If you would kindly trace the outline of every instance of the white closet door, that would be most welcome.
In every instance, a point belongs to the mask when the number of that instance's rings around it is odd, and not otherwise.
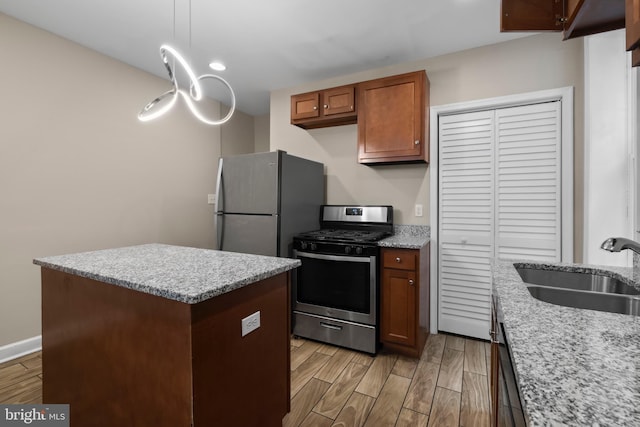
[[[490,325],[490,305],[491,285],[490,262],[493,257],[561,261],[561,106],[560,101],[439,117],[439,257],[438,330],[487,339]]]
[[[521,258],[545,261],[561,261],[561,150],[560,101],[501,109],[496,110],[496,143],[497,147],[496,166],[496,256],[502,258]]]
[[[483,338],[488,337],[491,279],[489,263],[493,253],[494,168],[493,164],[494,142],[494,111],[487,111],[440,117],[439,122],[439,240],[439,293],[438,328],[444,331]]]

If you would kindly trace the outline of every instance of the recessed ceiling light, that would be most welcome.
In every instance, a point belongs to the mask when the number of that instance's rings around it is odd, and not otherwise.
[[[216,61],[214,61],[209,64],[209,66],[210,68],[216,71],[222,71],[226,70],[226,66],[220,62]]]

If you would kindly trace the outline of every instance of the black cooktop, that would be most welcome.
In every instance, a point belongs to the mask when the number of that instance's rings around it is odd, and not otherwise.
[[[333,229],[320,229],[317,230],[301,233],[296,236],[299,239],[303,239],[320,241],[333,242],[358,243],[371,243],[376,242],[392,234],[386,231],[366,230]]]

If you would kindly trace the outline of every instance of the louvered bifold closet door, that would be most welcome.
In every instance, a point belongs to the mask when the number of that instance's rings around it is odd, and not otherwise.
[[[560,101],[500,109],[496,110],[496,139],[497,145],[496,168],[496,256],[502,258],[520,258],[544,261],[561,261],[561,255],[561,146]]]
[[[439,240],[439,293],[438,328],[444,331],[482,338],[488,338],[491,279],[489,263],[493,253],[493,211],[494,205],[493,192],[494,111],[487,111],[439,117]]]

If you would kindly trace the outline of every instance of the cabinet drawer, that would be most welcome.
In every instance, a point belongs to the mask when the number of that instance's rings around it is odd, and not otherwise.
[[[416,252],[412,250],[401,250],[385,249],[383,252],[383,268],[390,268],[408,270],[416,270]]]

